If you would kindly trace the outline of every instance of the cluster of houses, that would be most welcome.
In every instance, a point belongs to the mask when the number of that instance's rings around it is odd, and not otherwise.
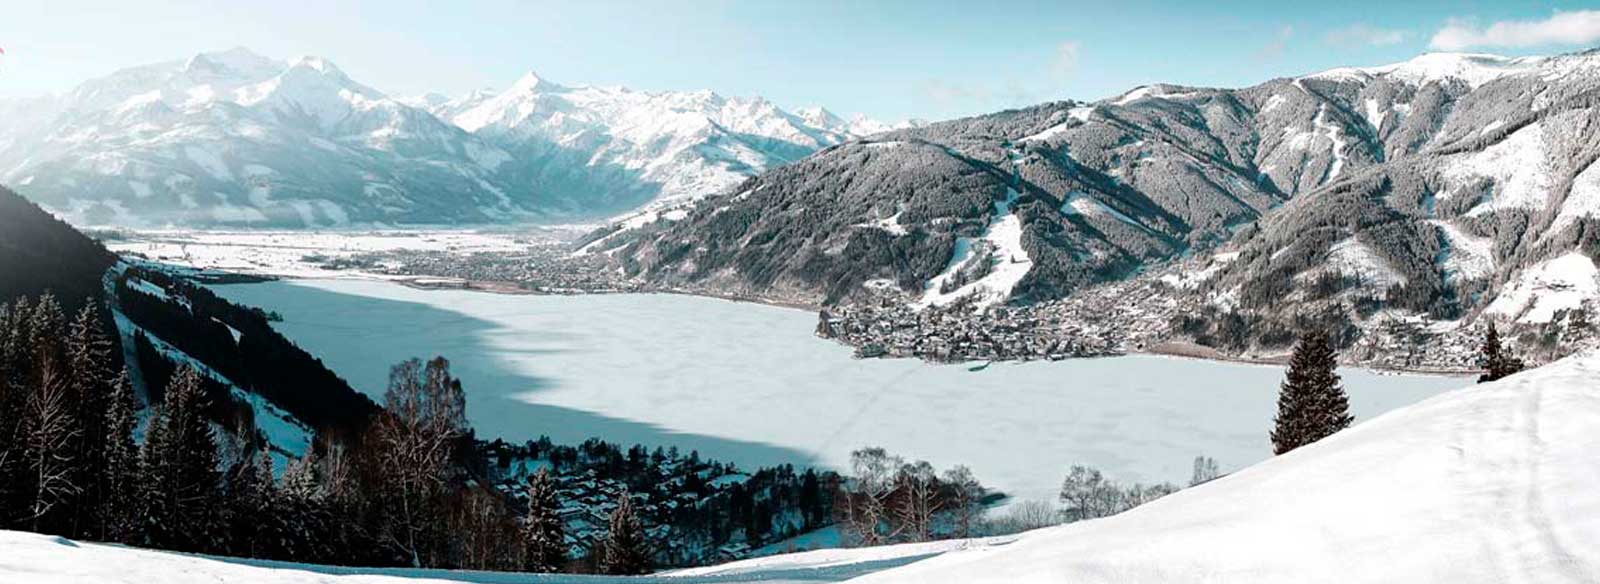
[[[1161,293],[1159,284],[1148,282],[1117,282],[1084,290],[1065,299],[1019,306],[981,306],[965,301],[942,306],[918,306],[898,290],[879,288],[863,300],[821,311],[816,334],[854,346],[858,357],[911,357],[943,362],[1053,359],[1115,355],[1141,350],[1165,338],[1168,321],[1182,303],[1176,296]]]

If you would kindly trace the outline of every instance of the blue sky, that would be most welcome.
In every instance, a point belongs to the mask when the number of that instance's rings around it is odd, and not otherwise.
[[[433,90],[454,94],[482,87],[505,87],[529,69],[559,84],[623,85],[646,90],[712,89],[727,95],[763,95],[786,107],[820,104],[842,114],[862,113],[882,119],[943,119],[1054,99],[1098,99],[1151,81],[1234,87],[1338,66],[1385,64],[1438,48],[1514,54],[1550,53],[1600,45],[1600,2],[1435,2],[1389,1],[1294,2],[1008,2],[982,6],[975,2],[801,2],[696,0],[687,2],[524,2],[496,0],[465,2],[275,0],[271,2],[11,0],[0,11],[0,97],[66,91],[78,82],[128,66],[180,58],[204,50],[244,46],[278,59],[310,54],[328,57],[356,79],[398,96]]]

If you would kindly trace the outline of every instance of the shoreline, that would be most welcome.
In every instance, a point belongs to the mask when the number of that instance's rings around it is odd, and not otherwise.
[[[802,303],[780,301],[762,297],[677,288],[643,288],[635,290],[529,290],[513,282],[466,280],[425,276],[391,276],[363,273],[333,272],[325,279],[357,279],[386,282],[421,291],[452,290],[492,294],[530,296],[568,296],[634,294],[667,294],[705,298],[811,312],[820,311],[820,307]],[[1227,355],[1211,348],[1180,341],[1169,341],[1122,354],[1128,356],[1152,356],[1249,365],[1282,367],[1287,363],[1288,355],[1251,357]],[[1436,376],[1441,377],[1468,377],[1479,374],[1479,370],[1440,368],[1394,368],[1355,363],[1340,363],[1342,367],[1364,370],[1379,374]],[[288,280],[313,280],[319,278],[302,274],[289,275],[261,273],[256,275]],[[980,361],[986,363],[1026,363],[1028,359]],[[903,358],[931,363],[936,362],[914,357]],[[966,365],[974,362],[952,363],[952,365]],[[1076,359],[1101,357],[1077,357]]]

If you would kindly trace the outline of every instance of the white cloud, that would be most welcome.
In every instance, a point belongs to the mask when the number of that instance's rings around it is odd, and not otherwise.
[[[1514,21],[1500,21],[1483,28],[1468,20],[1452,19],[1431,38],[1430,46],[1435,49],[1451,51],[1485,47],[1512,48],[1563,45],[1586,45],[1600,41],[1600,10],[1585,10],[1581,11],[1557,12],[1545,20]]]
[[[1353,47],[1364,45],[1378,47],[1388,46],[1398,44],[1404,41],[1407,35],[1407,31],[1394,29],[1386,29],[1365,24],[1355,24],[1350,26],[1332,30],[1327,33],[1324,40],[1329,44],[1338,46]]]

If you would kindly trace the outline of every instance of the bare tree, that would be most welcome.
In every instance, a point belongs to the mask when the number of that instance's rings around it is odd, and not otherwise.
[[[1189,486],[1196,486],[1216,479],[1220,477],[1220,473],[1216,461],[1209,457],[1203,456],[1199,456],[1194,459],[1192,476]]]
[[[983,495],[983,488],[969,468],[963,465],[958,465],[945,473],[943,481],[950,492],[950,504],[955,515],[955,536],[961,538],[972,537],[974,523],[981,511],[981,499]]]
[[[23,453],[29,470],[33,497],[27,514],[34,532],[47,525],[46,518],[81,491],[72,479],[76,475],[75,454],[71,448],[81,431],[75,422],[74,412],[67,402],[67,387],[54,358],[47,355],[43,360],[38,385],[28,398],[23,421]]]
[[[1098,470],[1082,466],[1073,466],[1064,480],[1060,495],[1060,499],[1064,506],[1063,513],[1068,521],[1078,521],[1104,517],[1117,513],[1124,508],[1124,494],[1121,488],[1106,480]]]
[[[883,448],[870,447],[854,451],[851,456],[851,475],[842,482],[836,501],[838,508],[837,518],[856,544],[864,546],[880,545],[895,535],[892,531],[886,532],[890,501],[896,490],[895,478],[897,470],[903,465],[903,460],[898,457],[889,455]]]
[[[898,533],[915,543],[931,539],[934,516],[945,506],[939,492],[939,483],[935,469],[926,460],[913,463],[902,465],[896,477],[898,495],[894,511],[894,517]]]
[[[455,455],[458,441],[467,434],[464,395],[459,381],[450,376],[448,360],[436,358],[425,365],[417,358],[393,366],[384,400],[385,409],[373,425],[371,441],[376,464],[383,477],[384,526],[381,538],[409,559],[414,567],[433,566],[442,515],[438,499],[459,466]]]
[[[1044,528],[1060,524],[1062,519],[1062,512],[1048,501],[1026,500],[1011,504],[1000,517],[985,522],[984,535],[1004,535]]]

